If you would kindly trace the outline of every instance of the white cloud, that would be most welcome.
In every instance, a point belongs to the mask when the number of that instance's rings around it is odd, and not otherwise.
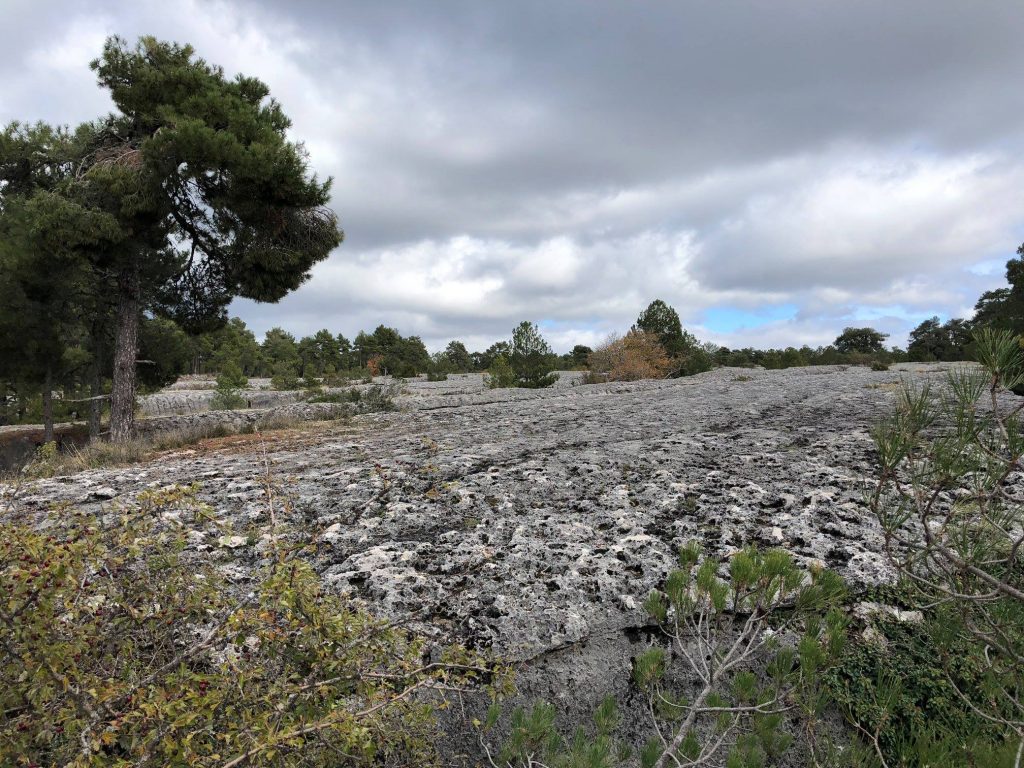
[[[1020,89],[993,73],[1018,71],[1022,53],[1006,22],[930,2],[932,25],[958,28],[943,69],[900,65],[918,30],[917,15],[883,5],[763,21],[729,57],[662,39],[668,8],[637,15],[626,40],[614,32],[620,8],[587,2],[555,20],[534,15],[530,8],[456,10],[367,4],[336,7],[191,0],[172,5],[146,0],[134,4],[16,3],[19,34],[0,66],[0,120],[40,118],[74,124],[110,109],[88,68],[107,34],[152,35],[194,44],[200,55],[228,70],[262,77],[294,122],[293,135],[305,141],[317,172],[336,177],[333,202],[349,238],[303,288],[276,306],[235,305],[260,333],[276,324],[304,334],[325,326],[348,333],[383,322],[423,336],[433,349],[458,336],[474,348],[503,337],[524,317],[540,321],[558,349],[600,341],[609,331],[624,331],[652,298],[671,302],[694,330],[729,345],[827,343],[849,322],[871,317],[898,338],[921,316],[959,314],[1002,278],[1002,267],[1024,232],[1019,196],[1024,174]],[[753,309],[779,304],[797,305],[797,317],[721,336],[694,325],[708,307]],[[955,115],[948,106],[959,98],[971,106]],[[579,36],[576,16],[596,25]],[[724,12],[729,30],[747,21]],[[807,61],[828,68],[829,77],[815,75]],[[836,31],[860,35],[849,46]],[[863,61],[865,48],[876,50],[877,60]],[[706,23],[723,23],[715,9]]]

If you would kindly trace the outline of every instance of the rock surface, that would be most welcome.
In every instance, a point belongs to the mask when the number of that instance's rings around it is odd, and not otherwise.
[[[437,395],[404,396],[405,412],[357,417],[352,423],[297,433],[267,445],[273,474],[292,501],[292,525],[320,542],[318,564],[326,582],[392,616],[421,610],[432,627],[522,659],[639,621],[639,603],[672,565],[678,546],[698,537],[711,550],[724,555],[748,543],[785,546],[804,562],[822,561],[856,583],[871,585],[887,578],[876,526],[861,502],[873,471],[869,426],[890,406],[901,373],[823,367],[767,371],[723,369],[687,379],[591,385],[549,390],[483,390],[445,385]],[[156,486],[197,481],[221,520],[241,528],[263,515],[263,456],[258,443],[249,441],[210,451],[182,450],[145,464],[35,482],[21,491],[23,507],[66,498],[87,505]],[[939,365],[912,374],[919,378],[941,379]]]
[[[680,380],[575,386],[549,390],[487,390],[455,379],[404,397],[405,412],[371,415],[269,440],[266,448],[274,479],[291,503],[276,515],[318,542],[316,564],[327,584],[387,616],[408,617],[440,640],[456,638],[524,662],[534,660],[519,682],[524,694],[566,699],[569,709],[584,712],[607,691],[624,692],[630,656],[645,639],[641,602],[672,566],[678,546],[695,537],[714,553],[727,554],[748,543],[786,547],[802,562],[820,561],[861,586],[891,577],[880,551],[879,529],[862,501],[875,469],[869,427],[891,407],[900,378],[940,382],[949,366],[931,365],[879,372],[857,367],[798,368],[779,371],[724,369]],[[152,486],[199,481],[202,496],[237,536],[266,519],[263,447],[251,440],[212,450],[182,450],[141,465],[36,482],[21,490],[21,506],[40,509],[62,498],[93,508]],[[259,540],[223,542],[224,531],[211,525],[192,538],[196,545],[247,567],[264,556]]]

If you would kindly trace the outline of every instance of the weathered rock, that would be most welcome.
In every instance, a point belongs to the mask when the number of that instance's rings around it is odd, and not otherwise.
[[[277,518],[319,545],[314,561],[326,584],[386,616],[408,618],[438,640],[457,639],[530,663],[520,675],[521,691],[565,700],[571,717],[585,714],[606,692],[623,692],[630,658],[645,641],[642,600],[673,566],[679,546],[695,537],[713,554],[726,555],[749,543],[788,548],[800,562],[834,567],[854,585],[875,585],[893,577],[881,552],[881,532],[863,501],[876,469],[869,429],[892,405],[900,377],[940,382],[948,365],[874,372],[864,368],[823,367],[768,371],[723,369],[687,379],[576,386],[549,390],[486,390],[456,378],[402,397],[405,412],[369,415],[267,443],[273,477],[291,503],[277,506]],[[154,485],[197,481],[219,520],[241,530],[267,521],[262,447],[254,443],[206,452],[183,451],[131,468],[85,472],[75,478],[38,481],[22,489],[22,505],[42,509],[59,498],[81,499],[83,484],[114,489],[121,498]],[[244,565],[258,562],[257,546],[220,553]],[[206,537],[198,537],[195,550],[209,549]]]

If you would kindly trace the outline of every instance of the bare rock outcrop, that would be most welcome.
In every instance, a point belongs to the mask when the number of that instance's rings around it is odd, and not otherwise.
[[[941,382],[948,366],[932,365],[880,372],[854,367],[801,368],[778,371],[723,369],[685,379],[577,386],[548,390],[486,390],[455,380],[429,391],[403,396],[403,412],[369,415],[267,445],[272,471],[290,501],[287,523],[318,543],[315,564],[327,584],[387,616],[409,618],[439,640],[455,638],[522,661],[536,660],[519,685],[525,693],[565,699],[570,709],[584,711],[605,692],[623,692],[631,655],[645,630],[640,603],[673,565],[678,547],[693,537],[723,556],[748,543],[786,547],[804,562],[818,561],[836,569],[854,585],[876,584],[892,577],[882,556],[879,528],[863,502],[876,470],[869,428],[891,408],[901,378]],[[109,495],[130,496],[147,487],[199,481],[218,518],[239,530],[265,517],[263,449],[252,443],[210,451],[183,450],[147,464],[37,482],[22,490],[22,506],[40,508],[62,498],[100,509]],[[258,543],[218,548],[219,528],[200,524],[192,542],[236,563],[241,574],[265,556]]]

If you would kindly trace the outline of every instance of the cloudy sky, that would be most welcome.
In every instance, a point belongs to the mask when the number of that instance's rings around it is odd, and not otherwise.
[[[732,0],[725,2],[562,0],[391,2],[144,0],[133,2],[0,0],[0,119],[79,123],[111,108],[87,66],[111,33],[131,39],[144,34],[193,44],[201,56],[227,69],[263,78],[294,121],[293,135],[307,144],[315,170],[334,177],[333,201],[347,240],[301,289],[274,306],[237,301],[231,309],[260,334],[276,324],[301,335],[326,327],[349,335],[382,322],[422,336],[432,350],[457,337],[477,349],[506,336],[520,319],[537,320],[558,351],[626,329],[653,297],[669,301],[697,336],[731,346],[827,344],[847,325],[873,325],[904,345],[907,331],[927,316],[967,316],[981,291],[1003,284],[1003,265],[1024,238],[1024,45],[1024,2],[1011,0],[971,3],[960,0]]]

